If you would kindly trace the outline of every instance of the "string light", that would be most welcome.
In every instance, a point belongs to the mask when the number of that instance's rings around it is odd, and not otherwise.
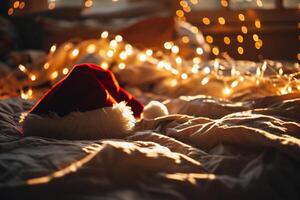
[[[227,36],[224,37],[224,42],[226,45],[230,45],[231,41],[229,37]]]
[[[206,41],[211,44],[212,42],[213,44],[213,37],[209,35],[206,36]]]
[[[224,25],[226,21],[225,20],[223,17],[219,17],[218,20],[218,22],[222,25]]]
[[[242,33],[247,34],[248,30],[246,26],[242,26],[241,29]]]
[[[104,39],[108,38],[109,34],[108,31],[103,31],[101,34],[101,38]]]
[[[205,25],[209,25],[211,23],[209,18],[205,17],[202,19],[202,21]]]
[[[217,47],[213,47],[212,49],[212,53],[217,56],[218,54],[219,56],[219,48]]]
[[[240,13],[239,15],[238,13],[238,17],[240,21],[245,21],[245,17],[244,14]]]
[[[242,35],[238,35],[237,37],[237,41],[240,43],[243,43],[243,39],[244,40]]]
[[[68,68],[64,68],[62,71],[63,75],[64,75],[68,74],[69,70]]]
[[[199,46],[196,50],[197,54],[199,55],[203,55],[204,52],[202,48],[200,47]]]

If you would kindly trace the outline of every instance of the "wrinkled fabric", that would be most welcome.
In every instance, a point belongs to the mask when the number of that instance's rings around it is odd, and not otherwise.
[[[239,102],[222,101],[201,96],[170,99],[166,104],[172,114],[151,120],[141,120],[131,135],[125,139],[119,140],[113,139],[80,141],[60,140],[35,137],[25,137],[19,136],[22,130],[19,123],[21,113],[29,109],[33,103],[18,99],[8,99],[0,102],[0,195],[5,199],[35,198],[52,199],[229,199],[299,199],[300,135],[299,93],[287,95],[262,98],[251,101]]]

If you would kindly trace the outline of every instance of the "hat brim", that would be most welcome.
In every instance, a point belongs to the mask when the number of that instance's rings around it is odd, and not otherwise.
[[[22,123],[23,123],[23,131],[24,135],[30,136],[38,136],[59,139],[81,140],[88,139],[118,138],[121,138],[129,135],[135,125],[136,121],[133,115],[132,109],[128,106],[127,107],[125,102],[121,102],[116,104],[111,107],[104,107],[100,109],[93,110],[85,112],[73,112],[65,116],[61,117],[54,113],[52,113],[45,115],[38,115],[29,113]]]

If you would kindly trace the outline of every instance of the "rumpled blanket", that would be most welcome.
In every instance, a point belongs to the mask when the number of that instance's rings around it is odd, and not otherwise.
[[[32,102],[19,99],[9,99],[0,101],[0,189],[1,199],[125,199],[258,199],[300,199],[300,171],[300,93],[285,95],[260,98],[249,101],[238,102],[224,101],[204,96],[182,97],[170,99],[164,102],[170,111],[170,115],[150,120],[143,120],[138,123],[133,134],[124,139],[114,140],[83,140],[79,141],[59,140],[36,137],[23,137],[19,121],[27,110],[32,106]]]

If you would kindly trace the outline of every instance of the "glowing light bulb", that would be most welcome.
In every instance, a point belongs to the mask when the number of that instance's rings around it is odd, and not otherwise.
[[[185,80],[186,78],[187,80],[188,76],[186,73],[182,73],[181,76],[181,78]]]
[[[147,49],[145,53],[146,53],[146,55],[150,57],[151,55],[152,57],[153,51],[151,49]]]
[[[232,92],[232,91],[229,87],[225,87],[222,92],[224,92],[222,93],[226,96],[229,96]]]
[[[108,56],[106,57],[112,58],[114,54],[115,53],[111,50],[109,50],[110,51],[107,51],[106,55]]]
[[[116,48],[118,45],[117,41],[115,40],[111,40],[110,42],[110,46],[112,49],[116,49]]]
[[[108,31],[103,31],[101,34],[101,38],[104,39],[108,38],[109,34]]]
[[[203,70],[203,71],[205,74],[209,74],[211,70],[210,69],[209,67],[205,67]]]
[[[179,53],[179,47],[175,45],[171,48],[172,53],[176,54]]]
[[[117,35],[115,38],[116,41],[119,42],[123,41],[123,37],[121,35]]]
[[[202,55],[204,51],[203,50],[201,47],[198,47],[196,50],[196,51],[198,55]]]
[[[125,69],[126,66],[125,63],[121,62],[120,64],[119,62],[118,68],[122,70]]]
[[[45,70],[47,70],[50,66],[48,62],[46,62],[43,67],[44,67]]]
[[[245,21],[245,16],[244,15],[240,13],[239,15],[238,13],[238,17],[240,21]]]
[[[21,64],[17,67],[21,70],[20,71],[24,72],[27,71],[26,67],[23,65]]]
[[[173,46],[171,42],[165,42],[164,44],[164,48],[168,50],[170,50],[172,47]]]
[[[177,64],[181,64],[182,62],[182,58],[178,56],[178,58],[177,56],[175,60]]]
[[[224,39],[224,43],[227,45],[229,45],[231,41],[229,37],[227,36],[225,36]]]
[[[209,82],[209,78],[207,77],[206,77],[202,79],[201,84],[201,85],[205,85]]]
[[[56,48],[56,44],[53,44],[50,49],[50,53],[54,53],[55,52],[57,47]]]
[[[147,56],[145,54],[141,53],[140,55],[139,53],[138,59],[143,62],[147,60]]]
[[[33,74],[31,75],[30,76],[31,81],[35,81],[36,79],[36,75]]]
[[[74,49],[71,53],[71,57],[75,58],[76,57],[79,55],[79,49]]]
[[[89,46],[88,44],[86,51],[87,49],[87,53],[92,54],[96,51],[96,45],[94,44],[90,44]]]
[[[54,71],[51,75],[50,77],[52,80],[57,78],[58,76],[58,72],[56,71]]]
[[[218,20],[218,22],[222,25],[224,25],[226,21],[225,20],[223,17],[219,17]]]
[[[64,76],[65,75],[68,74],[69,70],[68,68],[63,68],[62,72]]]
[[[210,19],[206,17],[205,16],[202,20],[202,21],[205,25],[209,25],[210,23]]]

